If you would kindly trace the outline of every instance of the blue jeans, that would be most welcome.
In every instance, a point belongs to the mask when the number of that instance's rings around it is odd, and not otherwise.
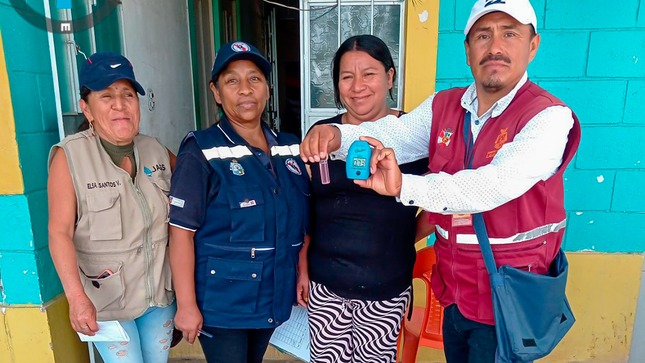
[[[199,340],[207,362],[210,363],[262,363],[264,355],[266,351],[271,337],[275,329],[271,328],[261,329],[231,329],[208,327],[202,327],[203,330],[213,335],[213,339],[200,334]]]
[[[456,304],[454,304],[444,309],[444,319],[443,332],[444,350],[447,363],[494,363],[497,345],[495,326],[479,323],[468,319],[463,316],[459,310]]]
[[[128,321],[122,321],[121,324],[131,339],[129,342],[96,342],[95,345],[105,363],[162,363],[167,362],[169,354],[176,310],[176,303],[164,308],[154,307],[149,308],[141,317]]]

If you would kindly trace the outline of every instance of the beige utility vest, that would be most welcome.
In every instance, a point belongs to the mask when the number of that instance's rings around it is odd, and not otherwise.
[[[77,216],[73,240],[75,245],[80,276],[85,292],[96,307],[98,320],[131,320],[140,316],[151,306],[168,306],[174,300],[168,254],[168,236],[169,192],[171,173],[168,151],[155,139],[144,135],[134,137],[134,149],[137,171],[134,182],[127,172],[114,164],[96,136],[88,130],[67,137],[53,148],[50,154],[50,165],[55,147],[60,147],[65,151],[77,199]],[[105,278],[96,278],[107,269],[114,273]]]

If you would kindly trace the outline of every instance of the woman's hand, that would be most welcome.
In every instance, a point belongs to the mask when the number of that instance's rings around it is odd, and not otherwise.
[[[309,289],[309,281],[308,273],[299,273],[297,284],[297,301],[300,306],[307,308]]]
[[[307,308],[309,289],[308,262],[307,258],[308,250],[310,244],[311,238],[309,235],[304,235],[304,241],[303,246],[299,253],[298,271],[297,288],[297,301],[300,306]]]
[[[96,310],[94,305],[84,292],[73,298],[68,298],[69,308],[69,315],[72,328],[77,332],[79,332],[89,336],[94,336],[99,329],[98,328],[96,317]]]
[[[300,145],[300,156],[305,163],[309,162],[311,163],[318,162],[328,158],[329,153],[338,150],[341,145],[341,132],[337,127],[329,125],[317,125],[310,130]]]
[[[195,285],[195,263],[194,236],[195,232],[190,231],[174,226],[170,226],[170,239],[169,252],[172,277],[175,288],[178,309],[175,318],[175,328],[182,331],[183,337],[187,340],[189,344],[193,344],[198,335],[198,330],[202,328],[203,322],[203,318],[196,304]]]
[[[203,322],[203,317],[196,304],[192,304],[187,306],[179,306],[174,320],[176,328],[182,331],[184,337],[188,343],[192,345],[199,334],[198,330],[202,328]]]

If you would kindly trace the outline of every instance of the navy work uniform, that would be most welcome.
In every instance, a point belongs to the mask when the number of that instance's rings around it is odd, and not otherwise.
[[[262,127],[272,156],[250,145],[236,133],[228,120],[224,116],[220,123],[206,130],[189,133],[182,143],[178,157],[177,167],[172,177],[170,224],[177,227],[195,231],[195,286],[197,303],[204,318],[204,326],[233,329],[250,329],[275,328],[288,319],[296,299],[297,270],[299,255],[308,226],[309,210],[309,179],[304,165],[299,156],[299,140],[293,135],[274,132],[262,122]]]

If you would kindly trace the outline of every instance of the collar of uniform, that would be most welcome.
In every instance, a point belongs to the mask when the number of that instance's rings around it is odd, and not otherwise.
[[[495,103],[486,113],[491,112],[491,117],[498,117],[505,111],[521,87],[525,85],[528,79],[528,75],[526,71],[523,76],[514,89]],[[461,102],[462,107],[472,114],[477,116],[478,112],[477,93],[475,82],[472,83],[462,97]]]
[[[236,132],[225,115],[224,114],[217,125],[217,126],[227,139],[230,142],[235,145],[243,145],[250,146],[247,141]],[[264,121],[260,121],[269,149],[273,146],[278,146],[277,135]]]

